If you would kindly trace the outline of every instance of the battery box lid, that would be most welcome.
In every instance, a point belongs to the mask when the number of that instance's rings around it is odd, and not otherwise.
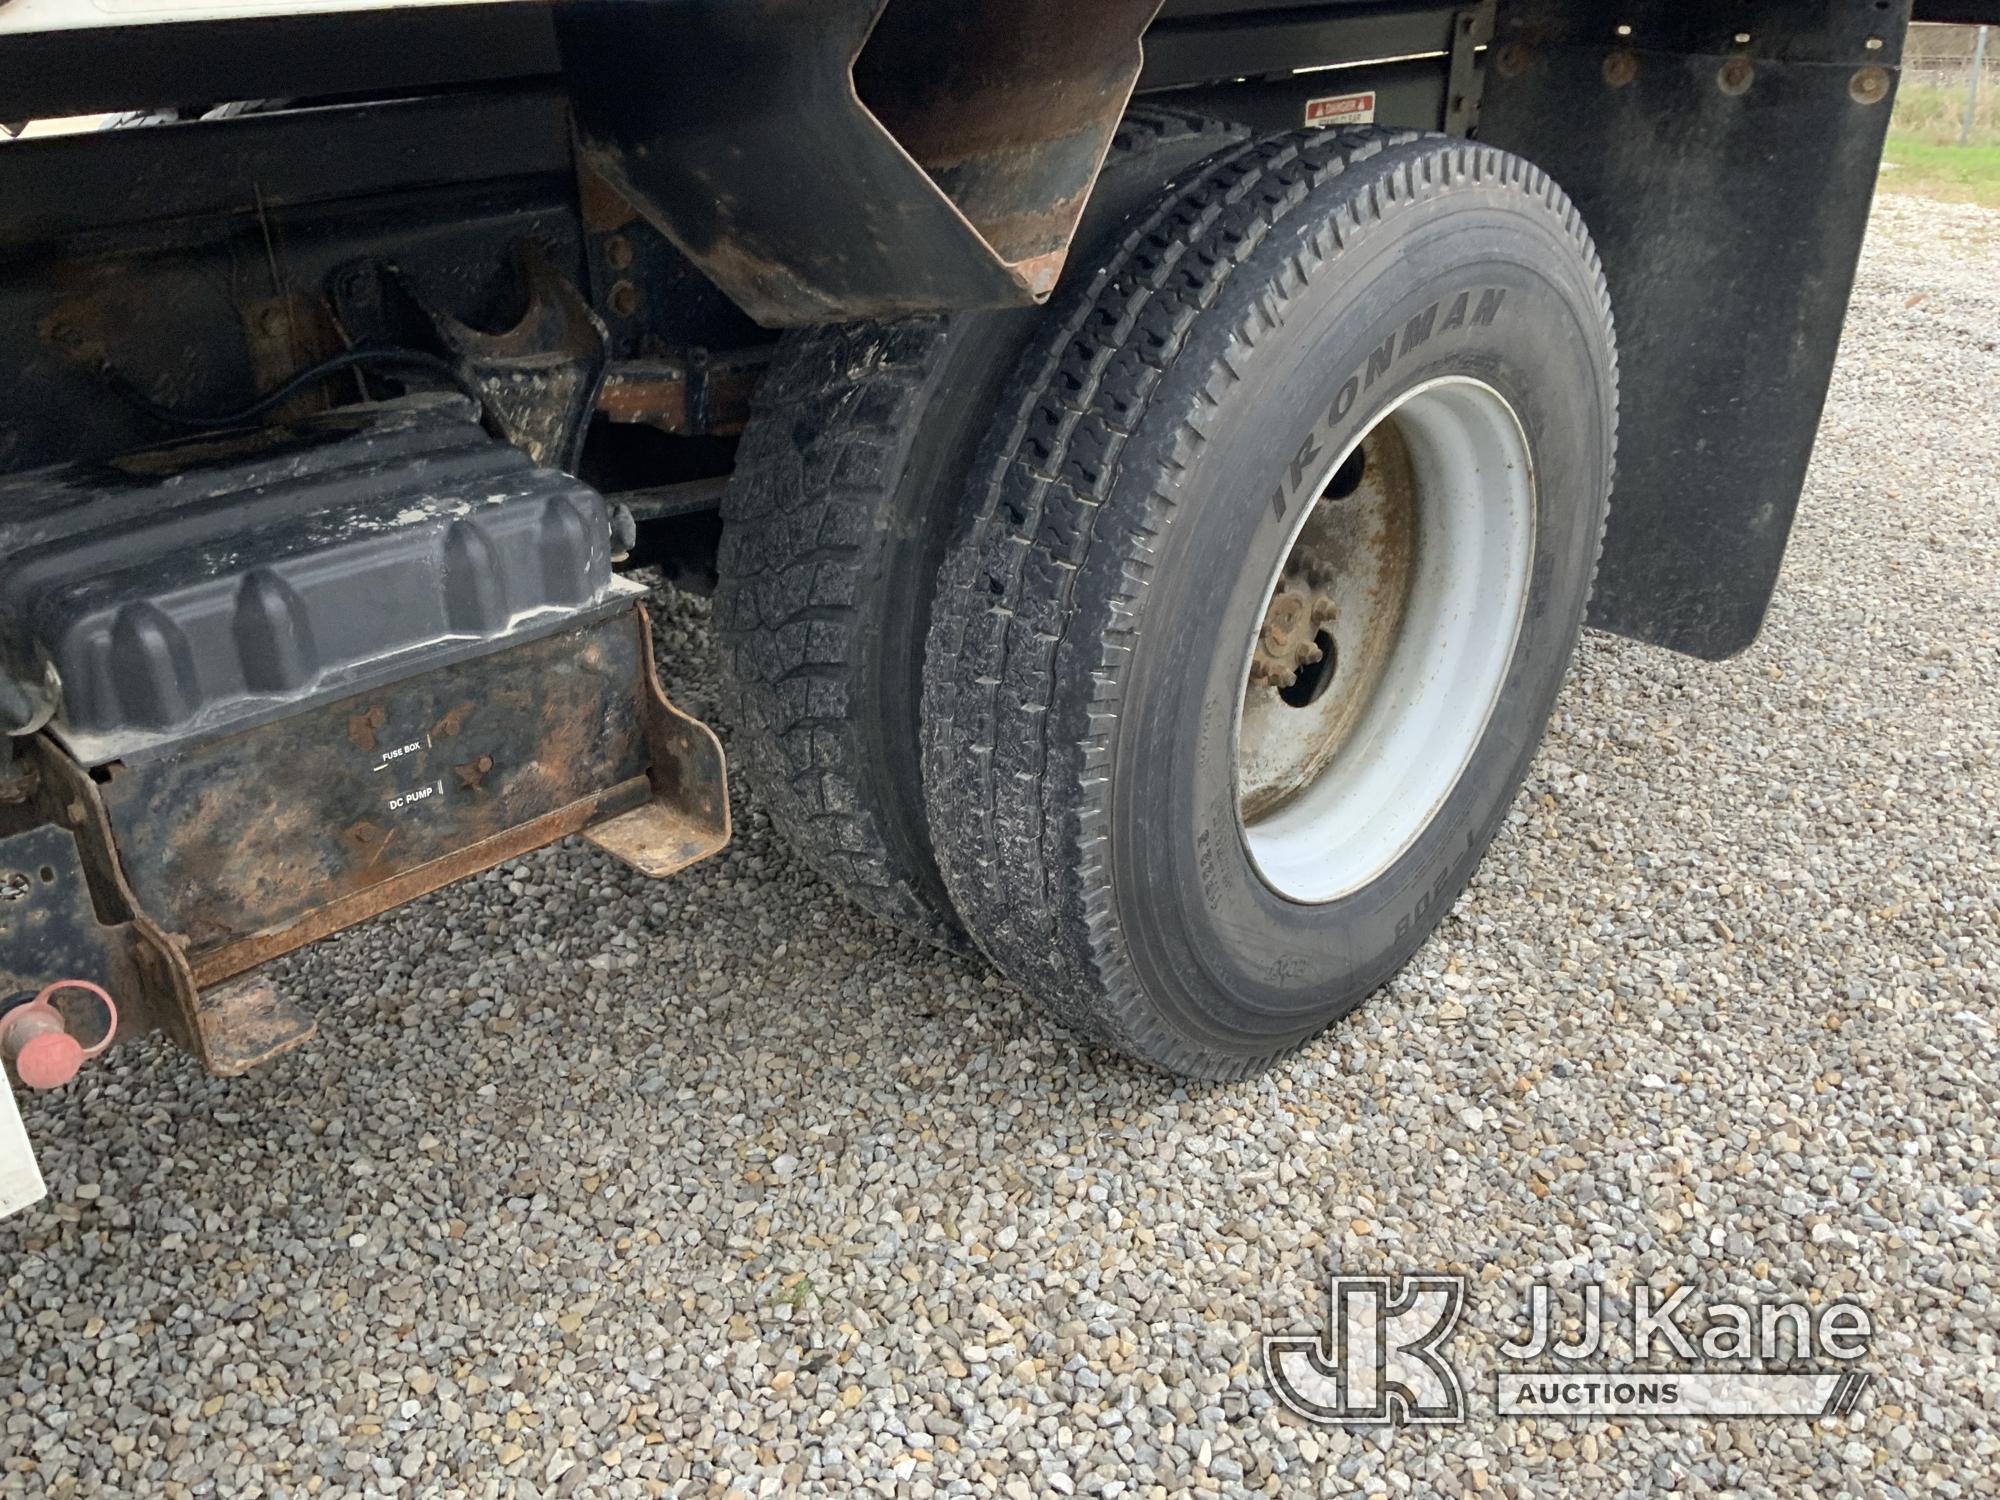
[[[176,745],[241,728],[463,656],[501,648],[626,601],[639,587],[613,575],[609,507],[595,490],[486,434],[461,396],[430,395],[342,408],[290,425],[189,439],[100,464],[68,465],[0,478],[0,657],[16,679],[52,684],[51,732],[86,765],[171,751]]]

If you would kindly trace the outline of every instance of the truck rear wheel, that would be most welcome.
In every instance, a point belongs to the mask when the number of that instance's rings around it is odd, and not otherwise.
[[[864,907],[923,938],[955,947],[964,942],[931,853],[921,791],[918,718],[922,650],[936,573],[978,443],[993,419],[1004,381],[1044,314],[1032,307],[806,330],[786,337],[762,386],[724,503],[716,618],[728,669],[734,746],[781,834],[814,868]],[[1150,201],[1175,174],[1247,137],[1246,130],[1185,112],[1138,107],[1122,123],[1078,237],[1073,263],[1081,266],[1131,211]]]
[[[1523,160],[1457,139],[1373,129],[1274,137],[1222,162],[1136,219],[1088,283],[1073,288],[1035,338],[974,472],[969,522],[943,563],[925,664],[924,769],[931,832],[946,886],[971,935],[1001,969],[1083,1033],[1171,1071],[1222,1079],[1254,1072],[1348,1011],[1411,956],[1468,880],[1526,772],[1577,638],[1603,530],[1616,434],[1616,370],[1608,296],[1586,229],[1556,184]]]

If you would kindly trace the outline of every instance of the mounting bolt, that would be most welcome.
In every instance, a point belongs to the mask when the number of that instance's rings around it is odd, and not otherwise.
[[[1738,96],[1748,91],[1755,74],[1754,64],[1746,57],[1734,56],[1726,60],[1718,71],[1717,84],[1720,91],[1727,95]]]
[[[1887,70],[1879,66],[1870,65],[1859,69],[1850,77],[1849,88],[1850,95],[1858,104],[1871,105],[1881,102],[1889,94],[1890,80]]]
[[[633,264],[636,256],[635,248],[630,238],[624,235],[614,235],[605,242],[605,258],[608,265],[615,270],[625,270]]]
[[[1605,83],[1610,87],[1617,88],[1629,85],[1636,79],[1638,72],[1638,61],[1635,54],[1625,49],[1609,53],[1603,62],[1602,75]]]
[[[265,337],[276,338],[282,336],[287,332],[288,321],[284,308],[274,304],[264,308],[258,318],[258,329]]]
[[[1500,48],[1495,61],[1499,73],[1505,77],[1516,77],[1526,71],[1530,60],[1528,49],[1520,42],[1509,42]]]
[[[346,302],[358,308],[372,308],[380,302],[381,286],[377,270],[371,263],[363,262],[349,266],[338,274],[338,295]]]
[[[638,289],[631,281],[621,280],[611,288],[608,300],[613,312],[623,318],[630,318],[639,311],[641,301]]]

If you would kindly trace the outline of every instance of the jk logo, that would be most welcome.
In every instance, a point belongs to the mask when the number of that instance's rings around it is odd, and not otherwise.
[[[1463,1311],[1467,1286],[1461,1276],[1424,1274],[1401,1276],[1399,1286],[1388,1276],[1332,1276],[1327,1328],[1325,1334],[1267,1336],[1263,1342],[1267,1374],[1283,1403],[1308,1420],[1324,1423],[1398,1424],[1449,1424],[1465,1420],[1465,1399],[1458,1373],[1439,1352]]]

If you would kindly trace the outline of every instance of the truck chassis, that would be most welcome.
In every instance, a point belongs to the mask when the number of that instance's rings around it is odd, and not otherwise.
[[[259,972],[271,957],[572,832],[656,876],[722,848],[730,825],[720,743],[661,694],[633,565],[713,588],[750,772],[803,855],[891,922],[988,955],[1084,1033],[1174,1070],[1226,1078],[1266,1064],[1363,997],[1443,916],[1503,810],[1581,622],[1710,659],[1753,641],[1772,592],[1840,338],[1911,3],[1330,0],[1280,9],[1237,1],[618,0],[178,12],[110,27],[60,0],[0,3],[0,288],[0,1052],[22,1084],[60,1084],[116,1033],[161,1029],[217,1074],[237,1073],[308,1039],[317,1017]],[[1259,400],[1204,386],[1185,431],[1229,430],[1261,530],[1181,487],[1200,455],[1154,447],[1205,349]],[[1435,620],[1438,651],[1498,642],[1419,695],[1408,654],[1452,550],[1489,545],[1516,495],[1519,564],[1465,565]],[[1375,333],[1260,375],[1254,322],[1382,318]],[[1337,765],[1386,812],[1271,821]],[[1166,519],[1246,570],[1180,574]],[[1207,696],[1180,697],[1148,673],[1195,675],[1224,635]],[[1368,282],[1378,244],[1434,279]],[[1997,19],[1986,0],[1934,0],[1919,19]],[[1385,703],[1402,690],[1432,715],[1394,733]],[[1436,693],[1478,701],[1458,741]],[[1370,783],[1371,766],[1444,767]]]

